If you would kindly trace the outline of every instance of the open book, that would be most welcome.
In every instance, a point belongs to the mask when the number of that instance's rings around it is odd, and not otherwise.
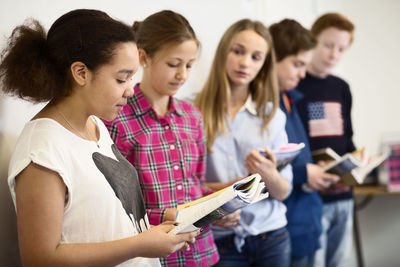
[[[316,150],[312,151],[311,154],[315,162],[322,161],[333,161],[331,160],[337,161],[341,159],[341,156],[337,154],[334,150],[329,147],[325,147],[327,148],[323,148]]]
[[[175,221],[179,222],[179,225],[172,229],[169,233],[175,234],[193,231],[217,220],[241,208],[266,198],[269,196],[266,187],[259,174],[253,174],[235,183],[234,184],[209,195],[191,202],[178,206]]]
[[[332,150],[336,155],[333,157],[338,158],[329,164],[324,168],[325,171],[331,173],[336,174],[341,177],[341,182],[347,185],[353,185],[362,184],[369,173],[374,169],[384,162],[388,157],[390,153],[384,153],[374,157],[370,156],[366,153],[365,149],[361,149],[355,151],[351,153],[347,153],[341,157]]]
[[[305,146],[305,144],[303,143],[295,144],[297,143],[289,143],[283,146],[282,146],[275,150],[273,150],[273,152],[276,158],[277,164],[277,168],[279,171],[283,169],[286,165],[290,163],[299,155],[301,151]],[[268,156],[266,152],[262,150],[259,150],[259,153],[268,158]]]

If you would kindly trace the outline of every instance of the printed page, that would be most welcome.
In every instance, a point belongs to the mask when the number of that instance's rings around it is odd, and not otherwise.
[[[169,232],[175,234],[191,231],[210,223],[236,210],[252,203],[268,197],[268,193],[265,186],[264,182],[261,181],[261,176],[258,174],[255,174],[243,179],[234,184],[211,195],[178,207],[176,221],[180,224]]]
[[[373,158],[370,162],[365,165],[355,169],[352,173],[358,184],[362,184],[369,173],[371,173],[373,169],[374,169],[380,165],[388,158],[390,154],[389,153],[385,153]]]
[[[334,162],[330,164],[324,168],[324,171],[335,174],[341,177],[342,177],[353,170],[354,169],[360,166],[360,162],[355,159],[349,154],[345,155],[340,161]]]

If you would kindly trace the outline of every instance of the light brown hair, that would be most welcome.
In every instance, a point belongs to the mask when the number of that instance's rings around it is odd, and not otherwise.
[[[234,37],[240,32],[247,30],[252,30],[262,37],[268,43],[269,51],[262,67],[257,75],[249,86],[249,92],[256,103],[257,116],[263,120],[261,132],[265,130],[275,114],[279,104],[279,93],[277,80],[275,70],[275,56],[272,39],[267,27],[265,27],[261,22],[244,19],[235,23],[228,28],[222,37],[217,48],[209,74],[208,78],[202,90],[195,100],[195,104],[200,110],[203,116],[204,122],[205,133],[207,140],[207,148],[209,152],[212,152],[211,148],[217,135],[224,133],[226,125],[226,118],[228,114],[228,106],[230,95],[230,89],[225,67],[227,57],[232,48]],[[268,102],[272,102],[272,107],[267,113],[267,106]]]
[[[159,12],[158,12],[151,15],[141,22],[135,21],[132,28],[136,36],[136,42],[139,49],[143,49],[151,58],[159,50],[166,45],[175,43],[178,44],[188,40],[194,40],[199,47],[200,44],[193,29],[185,17],[178,13],[168,10],[164,10]]]

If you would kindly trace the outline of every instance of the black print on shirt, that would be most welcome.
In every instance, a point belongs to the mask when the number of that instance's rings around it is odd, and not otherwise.
[[[144,231],[149,228],[145,219],[146,214],[143,197],[141,191],[136,170],[121,154],[114,144],[113,144],[111,148],[117,160],[108,157],[97,152],[93,153],[92,157],[96,166],[103,174],[113,189],[116,195],[121,202],[123,207],[139,233]]]

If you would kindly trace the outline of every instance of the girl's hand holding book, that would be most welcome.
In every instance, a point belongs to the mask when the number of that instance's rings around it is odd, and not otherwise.
[[[232,213],[225,216],[218,220],[213,223],[214,226],[218,226],[227,228],[232,227],[239,225],[240,216],[241,210],[239,209]]]
[[[140,254],[140,256],[153,258],[156,257],[166,257],[175,252],[182,250],[186,250],[190,249],[189,244],[193,244],[196,240],[196,236],[200,235],[200,230],[175,235],[173,234],[168,234],[168,232],[174,228],[177,222],[172,221],[168,221],[156,226],[153,226],[148,230],[144,232],[137,236],[141,238],[141,241],[143,250]]]
[[[260,150],[254,149],[247,155],[245,165],[249,172],[250,173],[259,173],[263,179],[268,185],[268,179],[279,179],[279,173],[276,167],[276,159],[274,153],[269,149],[265,149],[265,155],[260,154]]]

